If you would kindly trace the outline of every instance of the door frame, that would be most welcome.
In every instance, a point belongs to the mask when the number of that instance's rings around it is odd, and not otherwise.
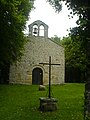
[[[39,67],[35,67],[32,71],[32,84],[44,85],[43,84],[43,70]]]

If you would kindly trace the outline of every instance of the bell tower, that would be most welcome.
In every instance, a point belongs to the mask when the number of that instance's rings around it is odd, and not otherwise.
[[[47,25],[43,22],[39,20],[35,21],[28,26],[29,28],[29,34],[33,36],[41,36],[48,37],[48,25]]]

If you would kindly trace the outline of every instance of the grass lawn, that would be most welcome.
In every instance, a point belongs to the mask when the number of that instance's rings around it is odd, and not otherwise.
[[[39,97],[46,97],[47,95],[47,90],[45,91],[39,91],[38,88],[39,88],[38,85],[4,85],[0,85],[0,120],[83,120],[83,114],[84,90],[84,84],[79,84],[75,83],[71,84],[72,83],[68,83],[64,85],[60,85],[52,86],[53,97],[57,98],[58,102],[57,104],[58,108],[59,109],[53,112],[45,112],[43,113],[38,110],[39,104]]]

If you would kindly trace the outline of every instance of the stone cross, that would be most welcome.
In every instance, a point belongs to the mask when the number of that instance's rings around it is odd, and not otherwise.
[[[49,93],[48,97],[51,98],[51,65],[61,65],[59,64],[52,64],[51,61],[51,56],[49,56],[49,63],[40,63],[38,64],[49,65]]]

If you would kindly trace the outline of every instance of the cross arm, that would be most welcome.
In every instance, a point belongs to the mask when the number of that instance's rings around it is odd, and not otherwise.
[[[62,65],[60,64],[54,64],[44,63],[40,63],[38,64],[47,65]]]

